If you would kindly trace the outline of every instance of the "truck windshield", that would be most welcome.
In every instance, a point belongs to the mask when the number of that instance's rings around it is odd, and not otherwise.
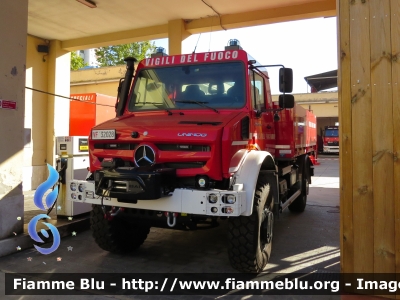
[[[245,73],[244,64],[240,62],[230,62],[228,63],[189,65],[168,67],[149,68],[140,70],[136,78],[128,106],[129,111],[157,110],[186,109],[204,109],[205,105],[212,108],[240,108],[244,106],[245,102]],[[201,102],[204,106],[196,104]]]
[[[325,132],[325,136],[328,137],[337,137],[339,136],[338,131],[338,129],[327,129]]]

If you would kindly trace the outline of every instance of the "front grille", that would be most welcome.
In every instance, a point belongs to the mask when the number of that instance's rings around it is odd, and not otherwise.
[[[159,150],[166,151],[186,151],[205,152],[209,152],[211,151],[211,147],[206,145],[197,145],[177,144],[156,144],[156,145]]]
[[[204,121],[180,121],[179,124],[188,124],[205,125],[214,125],[212,126],[220,125],[223,123],[221,122]]]
[[[168,162],[170,163],[165,163],[163,164],[166,168],[181,169],[200,168],[202,167],[207,163],[205,162]]]
[[[339,146],[339,142],[337,141],[333,142],[328,142],[328,146]]]
[[[95,143],[94,146],[95,149],[99,149],[116,150],[134,150],[138,145],[139,144],[127,143]]]
[[[133,161],[123,160],[119,158],[114,158],[116,167],[136,167],[136,166]],[[102,163],[104,159],[104,157],[98,157],[98,161],[99,159],[100,163]]]

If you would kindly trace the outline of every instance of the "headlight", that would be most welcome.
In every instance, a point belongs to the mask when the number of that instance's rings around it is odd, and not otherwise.
[[[73,191],[76,191],[76,183],[72,182],[70,185],[70,189]]]
[[[229,194],[228,195],[224,195],[223,202],[229,204],[234,204],[236,202],[236,198],[235,195]]]
[[[79,184],[78,188],[79,192],[83,192],[85,190],[85,186],[83,184]]]
[[[213,203],[213,204],[217,202],[218,200],[218,196],[215,194],[210,194],[208,197],[209,203]]]
[[[71,197],[72,199],[76,199],[76,194],[75,193],[71,193]]]
[[[212,213],[217,213],[218,212],[218,208],[216,207],[212,207],[211,210]]]

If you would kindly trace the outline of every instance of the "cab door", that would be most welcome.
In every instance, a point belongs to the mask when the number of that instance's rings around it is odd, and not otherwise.
[[[253,114],[252,112],[252,134],[253,140],[258,150],[264,150],[273,154],[275,150],[275,132],[273,120],[273,114],[271,110],[272,105],[269,86],[269,82],[260,74],[254,70],[250,70],[250,90]]]

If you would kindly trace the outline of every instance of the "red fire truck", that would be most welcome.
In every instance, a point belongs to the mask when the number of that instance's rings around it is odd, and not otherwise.
[[[270,259],[273,236],[274,217],[287,208],[294,212],[302,212],[305,208],[313,169],[310,157],[316,153],[316,120],[313,114],[299,106],[294,106],[294,96],[289,94],[292,90],[292,70],[279,65],[280,104],[273,104],[267,70],[277,65],[262,66],[248,54],[233,39],[224,51],[168,56],[161,51],[139,63],[134,77],[134,58],[127,58],[127,73],[121,82],[116,107],[116,117],[93,128],[89,141],[91,178],[87,181],[74,180],[67,183],[70,200],[94,204],[91,216],[91,226],[95,240],[102,249],[113,252],[132,251],[144,242],[151,226],[189,230],[209,221],[210,228],[220,220],[228,221],[228,256],[233,267],[243,272],[261,272]]]

